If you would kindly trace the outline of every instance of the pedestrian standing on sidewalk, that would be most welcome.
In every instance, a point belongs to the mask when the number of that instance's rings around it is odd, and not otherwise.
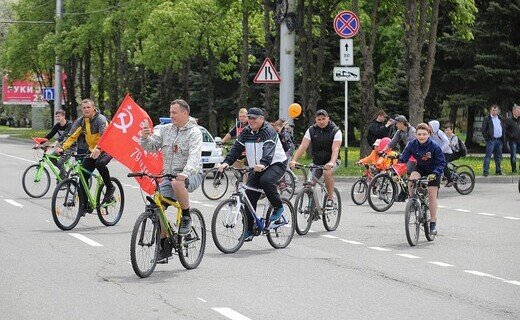
[[[512,117],[505,120],[506,126],[506,133],[510,149],[510,159],[511,163],[512,173],[516,173],[517,171],[516,157],[517,153],[520,153],[520,106],[515,104],[512,110]]]
[[[506,133],[504,132],[505,124],[502,118],[499,114],[499,106],[493,103],[489,109],[490,114],[484,118],[481,130],[486,143],[486,152],[483,165],[483,176],[489,176],[489,167],[492,153],[493,154],[496,168],[495,169],[497,175],[502,175],[501,165],[503,141]]]

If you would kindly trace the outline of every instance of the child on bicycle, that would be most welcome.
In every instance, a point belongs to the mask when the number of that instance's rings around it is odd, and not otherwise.
[[[391,139],[387,137],[376,140],[373,145],[374,149],[368,156],[356,162],[356,164],[367,165],[373,165],[380,172],[388,169],[394,162],[392,158],[397,156],[397,153],[390,149],[385,153],[383,153],[384,148],[387,146]]]
[[[417,161],[414,171],[410,175],[409,180],[416,180],[424,176],[428,176],[428,185],[429,209],[431,214],[430,231],[433,235],[437,234],[436,220],[437,218],[437,194],[441,181],[441,175],[446,165],[446,161],[440,146],[431,139],[431,131],[429,127],[426,123],[420,123],[416,128],[416,140],[410,141],[405,148],[398,161],[400,163],[406,163],[412,155]],[[413,193],[413,185],[410,181],[409,186],[410,197]]]

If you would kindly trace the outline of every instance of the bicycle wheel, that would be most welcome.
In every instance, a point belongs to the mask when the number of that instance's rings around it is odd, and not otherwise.
[[[419,221],[419,217],[421,213],[420,204],[417,199],[411,199],[406,203],[405,216],[405,227],[406,237],[408,242],[410,246],[415,246],[418,242],[420,222]]]
[[[375,176],[372,180],[369,185],[368,200],[370,207],[376,211],[383,212],[389,209],[393,204],[395,200],[396,194],[396,187],[388,174],[382,173]]]
[[[60,229],[65,231],[73,229],[78,224],[80,217],[80,205],[82,202],[81,196],[79,190],[79,183],[74,179],[66,179],[58,184],[53,193],[51,207],[52,216],[55,223]]]
[[[282,199],[282,204],[284,209],[284,213],[282,215],[277,221],[271,222],[266,234],[268,241],[274,249],[279,249],[284,248],[288,246],[292,239],[294,235],[295,227],[294,220],[294,210],[290,202],[286,199]],[[266,216],[266,220],[269,221],[270,216],[273,212],[273,208],[271,205]]]
[[[202,186],[202,192],[208,199],[213,200],[217,200],[223,197],[227,193],[229,183],[229,179],[225,171],[217,178],[217,174],[218,168],[213,168],[205,173],[203,177]]]
[[[212,219],[212,238],[217,248],[222,252],[227,254],[237,252],[243,244],[244,240],[243,236],[247,227],[245,213],[243,207],[238,208],[235,199],[227,199],[220,203],[215,210]]]
[[[471,193],[473,191],[475,183],[475,176],[470,174],[472,173],[465,171],[461,172],[457,172],[457,179],[455,180],[454,187],[456,191],[462,195],[467,195]]]
[[[353,202],[357,205],[361,205],[367,200],[368,192],[368,185],[365,179],[361,178],[356,181],[352,187],[351,192],[351,197]]]
[[[338,189],[334,187],[334,209],[331,211],[325,211],[323,214],[323,225],[327,231],[332,231],[336,230],[339,224],[341,217],[341,211],[342,207],[340,194]],[[324,205],[327,199],[327,195],[325,195],[323,201]]]
[[[123,188],[119,180],[115,177],[111,177],[111,181],[115,188],[114,195],[114,200],[108,203],[101,204],[101,201],[104,195],[106,190],[106,186],[104,185],[99,189],[96,199],[96,203],[99,205],[96,209],[99,220],[106,226],[112,226],[118,223],[123,213],[125,200]]]
[[[196,268],[200,263],[204,255],[206,242],[206,229],[204,219],[202,213],[197,209],[193,208],[189,210],[192,220],[192,224],[191,231],[184,236],[178,236],[178,254],[181,264],[188,270]]]
[[[462,172],[468,172],[472,175],[471,176],[475,177],[475,174],[473,168],[467,165],[457,165],[456,167],[455,165],[455,170],[457,173]]]
[[[286,199],[291,200],[295,192],[295,179],[291,172],[287,168],[284,174],[280,179],[277,184],[277,187],[279,191],[281,197]]]
[[[130,251],[132,268],[137,275],[142,278],[149,277],[156,267],[159,248],[160,234],[160,226],[154,211],[144,211],[137,219],[134,225],[131,236]]]
[[[44,167],[45,166],[41,163],[30,165],[24,172],[22,178],[22,184],[23,188],[27,195],[34,198],[38,198],[42,197],[47,193],[49,189],[51,184],[49,171]]]
[[[311,188],[306,187],[299,191],[296,197],[295,202],[295,227],[296,231],[299,235],[303,235],[307,234],[311,226],[316,208],[316,205],[313,196],[313,192]]]

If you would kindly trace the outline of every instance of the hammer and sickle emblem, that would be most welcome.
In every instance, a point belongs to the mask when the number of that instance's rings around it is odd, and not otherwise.
[[[124,112],[119,113],[117,117],[118,119],[119,117],[119,123],[118,123],[114,121],[114,126],[122,131],[123,133],[127,133],[127,129],[132,126],[133,122],[133,115],[126,109],[122,111]],[[129,119],[128,118],[129,121],[127,123],[126,118],[128,117]]]

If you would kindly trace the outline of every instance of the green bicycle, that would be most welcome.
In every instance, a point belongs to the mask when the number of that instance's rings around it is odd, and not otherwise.
[[[80,162],[76,162],[72,169],[71,177],[64,180],[58,184],[53,194],[51,208],[53,219],[57,226],[63,230],[71,230],[77,225],[81,217],[96,210],[99,220],[106,226],[112,226],[118,223],[123,213],[125,199],[122,185],[117,178],[111,176],[111,181],[115,188],[113,200],[103,204],[101,200],[105,193],[106,188],[100,175],[96,175],[82,167]],[[82,173],[89,173],[95,181],[95,188],[92,193],[87,182]],[[80,185],[84,188],[87,199],[81,199],[85,196],[79,191]],[[86,158],[89,154],[73,155],[77,158]],[[81,211],[81,204],[87,203],[87,208]]]
[[[50,173],[52,173],[58,183],[63,180],[58,169],[52,161],[60,161],[60,157],[66,157],[64,164],[65,170],[69,173],[74,164],[70,156],[64,154],[60,156],[53,154],[48,154],[47,151],[54,146],[47,144],[47,139],[43,138],[33,138],[36,144],[33,148],[36,154],[40,160],[35,164],[29,166],[24,172],[22,178],[22,186],[27,195],[34,198],[41,198],[47,193],[50,188],[51,182],[51,177]]]

